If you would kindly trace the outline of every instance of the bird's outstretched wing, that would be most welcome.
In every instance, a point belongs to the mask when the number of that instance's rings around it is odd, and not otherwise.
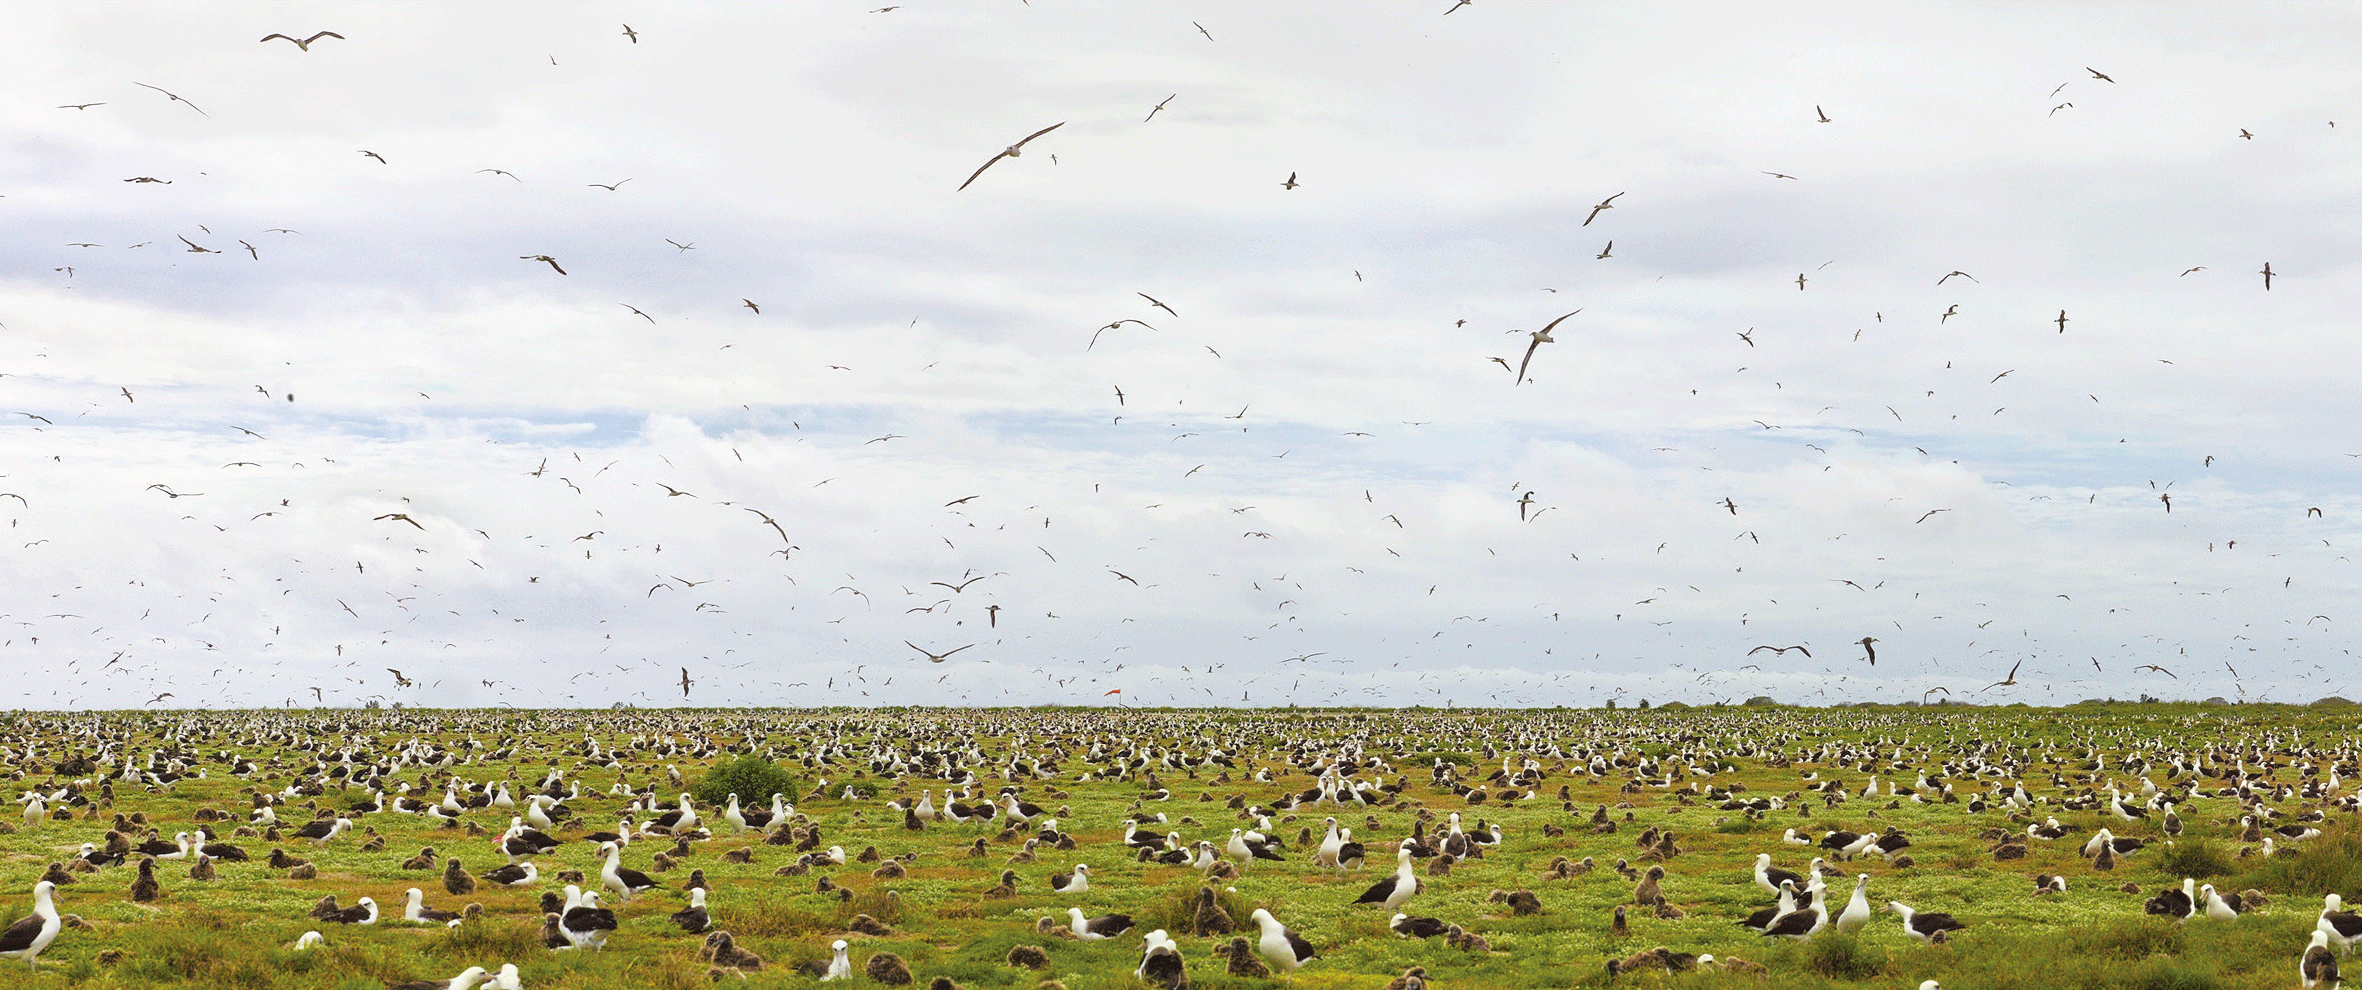
[[[958,189],[963,190],[995,163],[1005,157],[1016,157],[1013,153],[1019,150],[1028,142],[1062,126],[1064,122],[1060,122],[1035,132],[994,156],[976,170]]]

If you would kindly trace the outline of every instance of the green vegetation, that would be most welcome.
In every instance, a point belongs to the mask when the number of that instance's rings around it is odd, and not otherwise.
[[[717,808],[723,807],[731,794],[737,794],[743,806],[766,807],[774,793],[792,800],[798,795],[798,780],[770,760],[758,755],[749,754],[733,760],[718,763],[706,772],[690,793],[700,804]]]
[[[2233,861],[2212,839],[2200,838],[2185,842],[2177,842],[2163,846],[2157,852],[2157,866],[2166,873],[2203,880],[2208,880],[2231,873],[2235,868]]]
[[[0,922],[24,915],[31,881],[135,813],[167,839],[204,819],[254,860],[216,863],[217,880],[189,879],[190,860],[159,861],[162,898],[134,904],[127,866],[80,874],[57,897],[91,927],[65,931],[30,981],[0,960],[0,985],[363,990],[513,962],[527,987],[578,990],[712,987],[697,936],[672,926],[690,870],[704,871],[714,923],[768,961],[747,987],[814,987],[796,964],[826,962],[831,940],[847,939],[855,968],[882,951],[907,959],[921,986],[940,975],[973,990],[1135,990],[1140,931],[1162,927],[1181,943],[1194,985],[1207,990],[1272,990],[1282,983],[1225,976],[1215,939],[1188,933],[1204,878],[1195,868],[1140,861],[1119,842],[1127,815],[1164,816],[1141,831],[1224,844],[1248,808],[1305,792],[1344,739],[1374,765],[1354,776],[1385,787],[1376,805],[1275,810],[1267,831],[1286,839],[1285,858],[1209,884],[1242,935],[1254,908],[1269,908],[1322,956],[1293,977],[1299,990],[1373,990],[1415,964],[1442,990],[1628,986],[1887,989],[1939,978],[1946,990],[2152,988],[2283,989],[2325,893],[2362,894],[2362,834],[2327,799],[2270,798],[2282,825],[2322,808],[2321,837],[2279,841],[2273,857],[2241,836],[2243,808],[2223,769],[2240,763],[2297,787],[2349,731],[2332,710],[2145,705],[2061,710],[1678,708],[1645,711],[1127,712],[468,713],[363,712],[99,718],[108,750],[76,757],[91,717],[22,718],[41,750],[19,791],[80,787],[84,801],[0,836]],[[1834,907],[1867,872],[1870,898],[1953,915],[1970,926],[1946,944],[1919,944],[1883,909],[1860,931],[1793,943],[1760,938],[1735,922],[1771,900],[1751,879],[1756,853],[1798,872],[1818,849],[1781,844],[1783,831],[1904,832],[1912,865],[1871,855],[1831,864]],[[570,868],[599,883],[592,832],[669,810],[682,789],[694,793],[710,839],[636,838],[623,856],[664,886],[616,907],[620,928],[601,953],[544,949],[538,900]],[[1419,860],[1421,891],[1403,910],[1461,925],[1491,942],[1490,954],[1394,936],[1382,908],[1352,902],[1392,866],[1394,844],[1420,826],[1432,837],[1456,811],[1471,831],[1499,824],[1505,841],[1441,875]],[[478,874],[506,861],[488,847],[513,812],[489,804],[492,789],[540,793],[554,768],[565,793],[536,885],[445,893],[438,860],[455,857]],[[1038,824],[926,822],[914,831],[886,800],[945,808],[950,762],[982,779],[956,800],[976,804],[1008,786],[1055,818],[1075,847],[1035,841]],[[2232,922],[2146,917],[2142,902],[2186,876],[2273,902]],[[285,833],[320,812],[368,803],[380,788],[388,801],[439,802],[448,789],[471,806],[451,821],[379,811],[321,849]],[[1769,971],[1608,974],[1605,963],[1656,947],[1761,962]],[[2187,830],[2169,845],[2156,820],[2121,822],[2097,804],[2108,784],[2140,794],[2144,778],[2177,803]],[[1662,887],[1678,918],[1632,906],[1635,884],[1614,866],[1649,867],[1637,840],[1650,829],[1676,836]],[[380,757],[398,747],[445,746],[453,759],[325,777],[321,739]],[[784,845],[720,819],[730,792],[763,811],[775,790],[794,806]],[[1366,868],[1338,871],[1308,862],[1330,816],[1367,847]],[[322,896],[375,898],[388,917],[369,927],[323,924],[305,915]],[[1068,909],[1133,915],[1138,931],[1088,944],[1062,935]],[[124,781],[122,760],[181,753],[192,775],[153,789]],[[2076,851],[2099,825],[2149,843],[2102,872]],[[2208,776],[2169,772],[2155,738],[2209,738]],[[415,885],[435,909],[483,908],[456,928],[401,922],[404,892]],[[2027,811],[1971,802],[2021,778],[2036,801]],[[274,846],[315,864],[317,878],[297,880],[262,862]],[[1053,893],[1046,879],[1081,862],[1092,867],[1088,894]],[[1019,944],[1046,950],[1044,970],[1012,970],[1002,958]],[[2057,841],[2027,840],[2024,827],[2055,817],[2073,833]],[[1519,916],[1493,892],[1532,891],[1542,911]],[[258,797],[274,807],[280,838],[249,822]],[[2068,876],[2067,894],[2034,895],[2035,874]],[[2018,773],[1976,775],[1975,761],[2017,760]],[[436,848],[437,869],[403,870],[423,845]],[[1560,877],[1551,863],[1588,857],[1597,868]],[[986,897],[1006,869],[1018,873],[1014,896]],[[286,948],[310,928],[327,936],[318,950]],[[1628,906],[1631,934],[1610,933],[1615,906]],[[1532,761],[1531,797],[1508,777]],[[2135,752],[2152,771],[2077,769],[2125,766]],[[848,863],[804,862],[838,846]],[[1216,748],[1229,763],[1186,764]],[[1435,782],[1439,757],[1460,787]],[[2236,741],[2271,737],[2270,755]],[[45,771],[75,759],[73,777]]]

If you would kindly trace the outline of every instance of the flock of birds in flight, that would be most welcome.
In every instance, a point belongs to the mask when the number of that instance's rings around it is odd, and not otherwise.
[[[1554,333],[1568,320],[1585,311],[1580,307],[1548,321],[1536,330],[1522,331],[1527,337],[1526,346],[1514,365],[1505,355],[1487,358],[1512,375],[1512,388],[1532,382],[1536,359],[1543,345],[1557,343]],[[1065,120],[1032,131],[988,158],[957,185],[956,191],[966,191],[1005,159],[1022,159],[1028,146],[1065,126]],[[347,36],[334,31],[320,30],[303,37],[284,33],[273,33],[260,39],[263,44],[285,41],[302,53],[311,53],[315,46],[327,39],[343,42]],[[781,540],[781,547],[769,552],[788,559],[799,547],[776,517],[761,509],[740,505],[735,506],[759,518],[758,525],[770,527]],[[971,642],[945,649],[939,646],[921,646],[909,638],[900,638],[901,642],[916,652],[926,662],[937,664],[945,663],[955,655],[977,647],[980,642]],[[1514,501],[1520,521],[1531,522],[1557,506],[1537,504],[1536,493],[1530,488],[1522,491]],[[1086,343],[1085,352],[1093,351],[1103,335],[1133,325],[1154,332],[1159,328],[1140,319],[1127,317],[1115,320],[1095,330]],[[1581,223],[1582,228],[1590,226],[1605,214],[1618,208],[1627,191],[1619,191],[1590,206]],[[372,521],[411,526],[423,534],[429,527],[409,512],[389,512],[375,516]],[[176,92],[145,82],[135,84],[158,93],[171,102],[186,106],[193,112],[210,117],[206,110]],[[556,275],[565,276],[569,274],[558,256],[547,253],[531,253],[517,256],[519,260],[546,265]],[[180,490],[169,484],[160,483],[147,486],[169,499],[202,498],[207,492]],[[1877,665],[1876,637],[1864,636],[1853,642],[1863,648],[1862,659],[1870,668]],[[2017,674],[2024,661],[2019,659],[2001,679],[1986,686],[1985,691],[2018,686]],[[1181,318],[1173,306],[1145,292],[1138,292],[1139,296],[1154,309],[1174,319]],[[190,254],[222,254],[222,250],[202,245],[184,235],[176,235]],[[1155,120],[1181,94],[1175,93],[1152,106],[1143,119],[1143,123]],[[678,685],[684,698],[690,697],[694,679],[689,668],[683,665],[679,670]],[[1767,650],[1775,650],[1775,657],[1784,657],[1792,648],[1808,659],[1813,654],[1800,645],[1788,647],[1759,646],[1748,655]],[[1956,278],[1977,282],[1976,276],[1956,268],[1936,279],[1936,284],[1942,286]],[[2133,666],[2134,671],[2155,673],[2178,680],[2178,675],[2158,663]],[[611,182],[595,182],[586,184],[614,194],[634,179],[627,177]],[[2270,291],[2277,273],[2267,261],[2258,272],[2263,290]],[[507,169],[487,167],[476,172],[523,183],[523,179]],[[997,630],[1002,606],[996,603],[985,606],[989,629]],[[1109,566],[1106,571],[1116,580],[1140,587],[1143,583],[1130,574]],[[144,175],[125,179],[126,183],[170,185],[173,180]],[[656,317],[637,306],[627,303],[617,304],[652,325],[657,323]],[[1299,172],[1291,171],[1280,184],[1283,191],[1293,191],[1302,186]],[[1824,125],[1837,123],[1821,105],[1814,105],[1812,120]],[[2059,334],[2067,334],[2070,318],[2066,309],[2061,309],[2053,320]],[[957,594],[988,574],[968,578],[957,584],[937,582]],[[2094,68],[2086,67],[2091,80],[2114,86],[2117,82],[2111,76]],[[382,165],[391,165],[388,157],[376,150],[360,149],[357,153]],[[2155,496],[2165,513],[2173,512],[2173,492],[2161,491]],[[696,250],[696,242],[666,238],[665,242],[680,252]],[[665,491],[667,498],[695,496],[668,483],[655,483]],[[1951,304],[1938,317],[1940,326],[1961,313],[1959,304]],[[87,110],[108,105],[102,101],[61,105],[61,109]],[[253,260],[260,260],[259,249],[251,242],[241,239],[236,242]],[[1615,240],[1609,239],[1596,255],[1599,260],[1614,258]],[[1737,336],[1750,350],[1758,346],[1753,330],[1737,332]],[[1726,495],[1720,503],[1734,517],[1741,513],[1741,505]],[[750,298],[743,298],[740,305],[757,316],[762,314],[762,305]],[[1947,506],[1928,510],[1918,518],[1917,523],[1925,523],[1940,513],[1951,511]],[[623,36],[633,45],[641,44],[639,32],[624,24]],[[1127,396],[1122,386],[1113,386],[1113,393],[1119,409],[1124,409]],[[1794,279],[1798,291],[1806,291],[1811,281],[1806,273],[1799,272]],[[1775,181],[1799,181],[1796,176],[1781,172],[1765,170]],[[1267,530],[1248,530],[1244,537],[1270,539],[1272,534]],[[867,601],[869,596],[856,587],[847,584],[837,590],[849,591]],[[126,404],[138,402],[131,390],[126,387],[119,391]],[[2013,373],[2014,368],[1996,373],[1988,384],[1998,383]],[[1443,13],[1449,15],[1470,4],[1468,0],[1461,0]],[[2184,277],[2205,271],[2206,266],[2192,266],[2180,274]],[[1191,23],[1209,42],[1214,36],[1203,25]],[[878,443],[902,438],[890,433],[867,442]],[[396,674],[397,687],[413,687],[411,680]],[[1383,516],[1399,528],[1403,525],[1399,514]],[[661,582],[647,592],[651,597],[660,589],[675,585]],[[673,578],[680,586],[693,588],[700,583]],[[578,541],[595,539],[601,531],[594,531],[588,535],[574,538]],[[2074,107],[2069,103],[2052,107],[2051,114]],[[580,494],[581,489],[573,480],[560,478],[570,487]],[[151,704],[173,697],[170,692],[158,694]],[[294,234],[298,232],[288,228],[272,228],[273,233]],[[2242,128],[2238,136],[2252,141],[2254,134]],[[880,14],[893,12],[897,7],[883,7],[872,12]],[[1200,464],[1182,477],[1194,476],[1206,465]],[[1859,590],[1869,590],[1850,579],[1843,582]],[[908,610],[933,614],[936,606]],[[75,247],[98,247],[94,242],[76,242]],[[1121,688],[1107,690],[1104,697],[1122,694]],[[0,493],[0,497],[15,497],[24,502],[23,496],[12,493]],[[1238,415],[1224,418],[1243,419],[1248,409],[1242,408]],[[47,419],[32,413],[24,414],[47,424]],[[1949,694],[1950,690],[1939,687],[1928,692]],[[1044,548],[1041,553],[1055,562],[1057,558]],[[311,688],[317,701],[322,693],[317,686]],[[1209,345],[1206,349],[1219,359],[1222,355]],[[947,503],[947,507],[959,505],[966,498]],[[267,388],[256,386],[266,397],[271,394]],[[542,469],[536,469],[532,474],[536,479],[542,476]],[[339,602],[346,612],[353,612],[352,607]],[[2320,516],[2320,510],[2314,509],[2307,514]],[[2067,84],[2062,84],[2052,95],[2064,90]],[[71,267],[61,267],[61,271],[71,274]],[[293,403],[294,397],[291,391],[285,397]],[[255,464],[248,460],[232,464]],[[1119,424],[1123,418],[1120,413],[1115,418]],[[1766,429],[1777,428],[1769,424],[1763,424]],[[267,511],[257,518],[274,514]],[[247,434],[260,437],[250,429]],[[1359,432],[1348,435],[1367,436]],[[1056,673],[1048,673],[1054,681]],[[1362,273],[1355,271],[1356,280]],[[726,506],[734,503],[720,502]]]

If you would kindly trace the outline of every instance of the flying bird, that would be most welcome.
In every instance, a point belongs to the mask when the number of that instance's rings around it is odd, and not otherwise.
[[[2004,679],[1988,686],[1985,690],[1990,691],[1993,687],[2008,686],[2016,686],[2015,674],[2023,662],[2021,658],[2012,668]]]
[[[1952,510],[1945,508],[1939,508],[1930,510],[1917,520],[1916,519],[1915,524],[1924,522],[1929,518],[1938,513]]]
[[[1812,656],[1807,648],[1801,645],[1785,647],[1778,647],[1767,645],[1759,645],[1749,651],[1749,655],[1766,650],[1770,650],[1781,656],[1791,650],[1798,651],[1808,658]]]
[[[624,29],[622,34],[630,39],[631,43],[636,45],[638,42],[636,32],[627,24],[622,24]]]
[[[519,256],[521,260],[531,260],[548,263],[558,274],[563,275],[567,274],[554,257],[543,254],[544,255]]]
[[[1145,293],[1135,293],[1153,304],[1154,307],[1161,309],[1178,318],[1178,314],[1165,304],[1153,297],[1149,296]]]
[[[657,322],[647,314],[628,304],[623,304],[619,304],[645,319],[653,325]]]
[[[2086,70],[2091,73],[2093,78],[2113,84],[2115,81],[2107,75],[2087,66]]]
[[[134,84],[166,94],[173,101],[179,102],[189,105],[192,109],[207,117],[211,116],[189,101],[161,88],[135,81]]]
[[[521,180],[512,173],[505,170],[494,168],[478,169],[477,174],[488,173],[492,173],[509,177],[513,180],[521,183]]]
[[[2165,674],[2170,678],[2178,680],[2178,676],[2165,668],[2153,664],[2133,667],[2134,670],[2149,670]]]
[[[381,164],[391,164],[378,153],[368,150],[360,150],[358,153],[371,157],[381,162]]]
[[[1283,183],[1283,188],[1291,190],[1299,186],[1297,179],[1298,172],[1292,171],[1289,177]]]
[[[1213,41],[1209,31],[1197,22],[1191,22],[1209,41]]]
[[[405,676],[399,669],[386,668],[389,672],[393,674],[398,687],[409,687],[413,686],[413,681]]]
[[[1951,272],[1939,279],[1939,285],[1944,284],[1950,277],[1967,277],[1973,282],[1979,281],[1974,276],[1962,271],[1955,270]]]
[[[394,520],[406,522],[423,531],[424,527],[413,518],[403,513],[390,513],[374,518],[374,521]]]
[[[760,315],[760,307],[749,299],[742,298],[742,307],[752,310],[756,315]]]
[[[589,186],[603,188],[611,192],[617,191],[621,185],[633,180],[631,178],[627,178],[611,184],[591,183],[585,185]]]
[[[1613,242],[1611,238],[1600,253],[1595,256],[1595,260],[1604,260],[1612,257]]]
[[[760,511],[749,507],[739,506],[747,511],[755,513],[762,519],[764,524],[769,525],[782,536],[783,542],[788,544],[791,550],[796,548],[775,519]]]
[[[1162,110],[1172,99],[1177,97],[1177,92],[1156,105],[1148,116],[1144,121],[1152,120],[1156,113]]]
[[[1021,156],[1021,150],[1025,144],[1063,125],[1063,121],[1044,128],[1031,134],[995,155],[977,169],[958,189],[963,190],[986,170],[1003,158],[1016,158]]]
[[[74,105],[62,105],[56,108],[63,109],[70,109],[85,110],[92,106],[108,105],[103,102],[97,102]]]
[[[1602,211],[1613,208],[1613,200],[1625,194],[1623,191],[1609,197],[1593,208],[1582,225],[1587,226]]]
[[[976,644],[969,644],[938,655],[905,640],[907,645],[923,654],[933,663],[943,663],[952,655],[972,647]]]
[[[2264,277],[2264,285],[2266,290],[2269,291],[2271,287],[2271,281],[2275,274],[2272,270],[2270,262],[2266,262],[2259,273]]]
[[[184,237],[179,237],[188,247],[187,253],[221,253],[220,251],[211,249],[204,248],[195,244]]]
[[[1857,643],[1864,646],[1870,664],[1875,666],[1875,651],[1873,645],[1877,640],[1873,637],[1866,636]]]
[[[1137,319],[1123,319],[1111,323],[1097,330],[1085,350],[1088,351],[1095,347],[1096,341],[1100,335],[1108,330],[1118,329],[1125,323],[1136,323],[1153,331],[1158,329]]]
[[[294,44],[302,51],[308,52],[310,44],[316,42],[325,36],[342,40],[347,40],[340,34],[324,30],[318,32],[307,38],[300,40],[286,34],[274,33],[266,36],[259,41],[263,43],[276,39],[286,40]]]
[[[1555,342],[1549,332],[1564,320],[1583,311],[1579,309],[1553,320],[1541,330],[1532,333],[1532,339],[1516,373],[1516,377],[1513,381],[1513,387],[1524,380],[1526,371],[1535,352],[1541,344]]]
[[[1818,122],[1825,123],[1833,122],[1826,115],[1820,106],[1816,104],[1815,108],[1818,118]]]
[[[2058,325],[2060,334],[2064,333],[2069,319],[2066,314],[2066,311],[2062,309],[2054,322]]]
[[[683,693],[684,698],[688,697],[692,684],[694,683],[685,667],[681,668],[680,683]]]

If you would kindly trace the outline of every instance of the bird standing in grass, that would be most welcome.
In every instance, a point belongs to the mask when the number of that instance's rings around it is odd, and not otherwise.
[[[1270,964],[1273,971],[1285,976],[1290,975],[1305,963],[1318,958],[1312,945],[1296,933],[1288,929],[1265,909],[1257,908],[1251,918],[1261,927],[1261,935],[1256,945],[1257,952]]]
[[[161,895],[160,884],[154,873],[154,857],[147,857],[140,860],[138,867],[138,875],[130,888],[129,895],[132,901],[142,903],[156,901]]]
[[[2329,947],[2329,936],[2325,931],[2317,930],[2312,933],[2309,944],[2300,959],[2300,979],[2305,990],[2315,990],[2325,982],[2333,990],[2340,986],[2341,976],[2338,963],[2338,954]]]
[[[1901,916],[1905,933],[1922,944],[1946,940],[1948,931],[1964,930],[1967,926],[1948,914],[1919,912],[1898,901],[1890,901],[1887,908]]]
[[[823,981],[845,979],[849,979],[853,973],[848,953],[848,943],[840,938],[832,943],[833,957],[824,974],[819,978]]]
[[[0,933],[0,957],[10,957],[25,960],[29,971],[37,971],[37,956],[52,943],[63,927],[63,921],[54,904],[55,883],[42,879],[33,888],[34,904],[33,913],[16,921]]]
[[[1852,934],[1868,924],[1873,912],[1865,893],[1870,876],[1866,873],[1857,875],[1856,885],[1846,906],[1832,923],[1839,932]]]
[[[1412,851],[1407,845],[1398,848],[1398,868],[1394,875],[1379,881],[1366,890],[1354,903],[1359,904],[1382,903],[1389,912],[1396,911],[1418,891],[1418,882],[1412,863]]]
[[[1185,963],[1177,944],[1169,938],[1164,930],[1159,929],[1145,934],[1141,962],[1134,972],[1137,978],[1170,990],[1177,990],[1189,984]]]

